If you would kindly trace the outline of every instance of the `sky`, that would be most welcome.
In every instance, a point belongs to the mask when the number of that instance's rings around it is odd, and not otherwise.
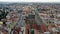
[[[0,0],[0,2],[60,2],[60,0]]]

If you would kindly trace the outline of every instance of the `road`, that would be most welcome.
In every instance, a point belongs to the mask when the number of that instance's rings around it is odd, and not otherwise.
[[[36,20],[38,25],[42,24],[43,22],[39,15],[37,14],[39,13],[36,9],[35,14]]]
[[[25,22],[24,18],[25,20],[25,16],[22,15],[22,12],[19,17],[19,19],[15,26],[16,26],[20,27],[25,26]]]
[[[23,16],[22,12],[19,16],[19,20],[17,22],[15,26],[16,27],[18,28],[19,26],[21,28],[21,32],[18,33],[22,34],[25,34],[25,19],[24,21],[25,17],[26,16]],[[22,29],[22,27],[23,27],[23,28]],[[24,33],[22,33],[22,32],[23,32]]]

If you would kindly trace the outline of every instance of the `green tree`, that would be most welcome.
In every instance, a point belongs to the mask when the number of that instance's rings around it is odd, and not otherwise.
[[[8,13],[8,11],[5,12],[5,10],[1,11],[3,10],[0,10],[1,15],[0,13],[0,19],[2,19],[6,18],[6,17]]]

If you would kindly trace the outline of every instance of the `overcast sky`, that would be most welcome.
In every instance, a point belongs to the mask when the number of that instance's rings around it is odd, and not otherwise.
[[[0,0],[0,2],[60,2],[60,0]]]

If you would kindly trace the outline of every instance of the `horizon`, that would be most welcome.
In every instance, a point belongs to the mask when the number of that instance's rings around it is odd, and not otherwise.
[[[0,0],[0,2],[7,2],[11,3],[12,2],[16,2],[20,3],[21,2],[38,2],[45,3],[45,2],[49,3],[47,2],[52,3],[60,3],[60,0]]]

